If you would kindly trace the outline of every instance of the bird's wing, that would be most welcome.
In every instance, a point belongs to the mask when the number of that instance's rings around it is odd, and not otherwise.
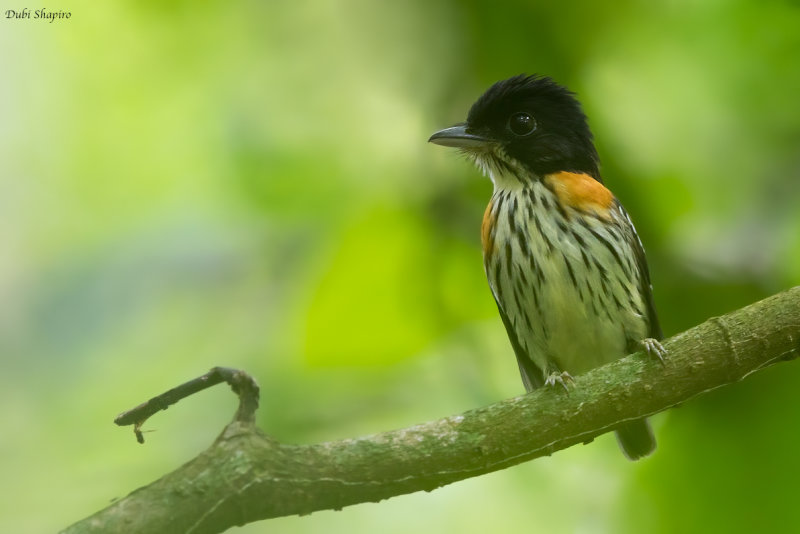
[[[656,311],[648,266],[643,245],[627,212],[620,206],[622,212],[628,221],[631,231],[629,236],[630,246],[634,254],[635,263],[640,275],[640,291],[645,303],[649,327],[648,335],[652,338],[659,340],[663,338],[663,333],[660,326]]]
[[[524,385],[528,392],[544,385],[544,378],[542,370],[540,370],[522,347],[518,340],[516,333],[511,322],[495,298],[499,312],[515,353]]]

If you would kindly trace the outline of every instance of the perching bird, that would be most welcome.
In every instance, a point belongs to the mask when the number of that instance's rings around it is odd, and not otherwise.
[[[481,230],[485,272],[518,362],[523,382],[528,391],[545,385],[566,384],[572,377],[643,348],[663,361],[666,352],[658,341],[662,336],[654,305],[651,284],[643,247],[623,206],[603,184],[599,170],[599,160],[585,114],[573,93],[547,77],[520,75],[494,84],[471,106],[466,122],[434,133],[428,141],[441,145],[460,148],[494,184],[494,192],[484,215]],[[657,443],[646,418],[626,423],[615,429],[621,449],[629,459],[635,460],[653,453]]]

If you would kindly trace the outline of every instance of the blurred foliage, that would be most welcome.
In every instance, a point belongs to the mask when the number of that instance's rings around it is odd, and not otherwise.
[[[382,3],[363,0],[275,2],[74,2],[69,21],[0,20],[0,251],[0,395],[2,412],[0,530],[17,533],[54,531],[179,465],[207,446],[235,409],[228,391],[210,391],[151,420],[145,447],[110,423],[115,414],[218,363],[248,369],[262,384],[261,426],[281,439],[299,442],[350,437],[448,415],[522,392],[513,358],[483,278],[477,227],[491,186],[454,153],[425,144],[432,130],[462,120],[471,102],[493,81],[521,72],[547,73],[579,92],[596,135],[606,181],[627,206],[648,250],[658,309],[668,335],[800,282],[800,30],[798,2],[697,0],[547,3],[465,1]],[[245,527],[246,532],[484,532],[713,532],[790,531],[800,523],[800,510],[790,502],[800,467],[793,445],[800,439],[795,393],[800,367],[788,363],[654,418],[661,449],[637,465],[624,461],[610,436],[532,463],[425,494]]]

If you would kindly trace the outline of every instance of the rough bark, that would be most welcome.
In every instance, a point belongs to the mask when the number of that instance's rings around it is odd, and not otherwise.
[[[547,388],[457,415],[407,428],[359,438],[308,445],[282,444],[247,422],[232,422],[208,449],[182,467],[64,530],[69,533],[112,532],[144,533],[169,532],[214,533],[257,520],[376,501],[411,492],[434,489],[456,481],[512,466],[594,438],[623,422],[660,412],[718,387],[744,379],[757,370],[800,355],[800,286],[721,317],[713,318],[664,342],[669,352],[665,366],[640,352],[576,378],[568,394],[559,388]]]

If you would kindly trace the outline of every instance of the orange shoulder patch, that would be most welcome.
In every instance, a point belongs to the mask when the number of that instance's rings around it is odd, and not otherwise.
[[[494,228],[496,220],[496,214],[493,213],[493,208],[494,202],[490,201],[485,211],[482,222],[481,229],[481,239],[485,262],[488,262],[489,258],[493,252],[494,246]]]
[[[609,211],[614,201],[614,196],[605,186],[587,174],[562,171],[544,176],[545,182],[555,193],[559,202],[565,207],[571,207],[579,211],[592,212],[603,218],[610,218]]]

